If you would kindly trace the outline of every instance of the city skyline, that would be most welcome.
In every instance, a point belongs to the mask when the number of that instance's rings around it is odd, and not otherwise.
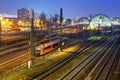
[[[0,7],[0,14],[7,14],[14,15],[12,14],[16,15],[17,14],[17,10],[21,8],[30,8],[35,9],[33,10],[37,13],[45,12],[47,14],[59,14],[60,7],[61,8],[63,8],[63,13],[65,18],[74,18],[85,17],[89,17],[90,13],[93,16],[97,14],[103,14],[107,15],[111,17],[120,17],[120,13],[119,6],[120,1],[106,0],[99,0],[101,1],[95,0],[91,0],[93,1],[87,0],[76,0],[72,1],[74,0],[69,1],[65,0],[67,1],[61,0],[62,1],[51,0],[53,1],[45,0],[47,1],[43,0],[38,0],[34,1],[30,0],[21,1],[15,0],[10,1],[8,0],[1,0]]]

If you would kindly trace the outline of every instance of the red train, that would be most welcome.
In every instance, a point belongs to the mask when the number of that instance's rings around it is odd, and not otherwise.
[[[62,40],[62,46],[64,47],[68,45],[69,39],[70,38],[64,37],[60,38],[62,39],[55,39],[46,43],[42,44],[39,45],[41,46],[37,46],[36,49],[36,55],[38,56],[43,55],[55,49],[59,48],[59,47]]]

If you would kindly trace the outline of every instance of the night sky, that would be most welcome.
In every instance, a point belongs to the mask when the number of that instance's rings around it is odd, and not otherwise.
[[[37,14],[38,13],[44,12],[48,14],[57,14],[55,13],[59,14],[59,9],[62,8],[63,8],[63,11],[64,17],[69,18],[73,18],[84,17],[82,16],[87,17],[89,17],[90,13],[91,15],[100,14],[105,14],[111,17],[120,17],[120,0],[0,0],[0,14],[15,14],[17,13],[17,9],[22,8],[33,8]]]

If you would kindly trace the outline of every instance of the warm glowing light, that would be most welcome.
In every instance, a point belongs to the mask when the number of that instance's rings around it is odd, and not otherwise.
[[[10,25],[12,25],[12,22],[9,22]]]
[[[22,21],[18,21],[18,24],[22,24]]]
[[[85,30],[85,27],[81,28],[84,30]]]
[[[0,20],[3,20],[3,16],[0,16]]]
[[[87,30],[90,30],[90,27],[87,27]]]
[[[3,21],[2,20],[2,24],[5,24],[7,22]]]
[[[8,20],[10,19],[6,19],[6,22],[10,21]]]
[[[91,30],[94,30],[95,29],[95,25],[94,24],[90,24],[90,26],[89,26]]]

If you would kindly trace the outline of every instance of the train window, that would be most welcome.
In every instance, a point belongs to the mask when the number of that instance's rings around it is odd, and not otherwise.
[[[40,53],[40,50],[36,50],[36,53]]]
[[[40,56],[40,50],[36,50],[36,52],[35,56],[38,57]]]
[[[53,45],[53,49],[54,48],[59,46],[59,43],[57,43]]]
[[[47,49],[52,47],[50,46],[46,47],[43,49]]]

